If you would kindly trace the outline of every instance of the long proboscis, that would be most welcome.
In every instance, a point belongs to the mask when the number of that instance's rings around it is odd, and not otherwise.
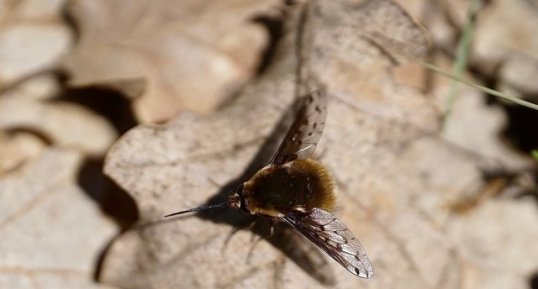
[[[205,205],[190,209],[173,213],[163,216],[166,218],[183,214],[193,212],[208,210],[218,208],[224,207],[228,204],[226,201],[225,203],[215,204]]]

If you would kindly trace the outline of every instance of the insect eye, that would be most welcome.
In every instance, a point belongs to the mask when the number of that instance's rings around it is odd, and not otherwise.
[[[244,192],[244,184],[241,184],[236,190],[235,196],[236,195],[237,195],[239,199],[239,208],[247,212],[248,212],[248,201],[246,197],[245,199]]]

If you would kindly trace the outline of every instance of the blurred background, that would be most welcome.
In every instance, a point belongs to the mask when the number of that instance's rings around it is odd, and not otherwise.
[[[118,175],[130,175],[128,170],[108,176],[102,171],[107,153],[124,134],[136,127],[153,127],[171,124],[177,116],[217,116],[221,109],[231,106],[247,87],[263,79],[279,57],[278,48],[289,28],[292,12],[306,5],[308,1],[260,0],[203,1],[199,0],[115,0],[0,0],[0,288],[168,288],[149,277],[130,283],[114,277],[103,277],[104,263],[114,241],[130,231],[145,218],[139,208],[144,207]],[[538,156],[538,111],[528,103],[513,103],[520,100],[538,104],[538,0],[397,0],[410,17],[420,23],[432,43],[423,61],[467,81],[497,91],[501,97],[485,93],[484,89],[453,80],[427,68],[417,61],[395,67],[390,74],[395,82],[422,95],[436,112],[435,137],[449,144],[458,157],[475,160],[481,181],[451,179],[446,183],[466,183],[462,195],[448,197],[451,201],[435,210],[447,210],[466,224],[454,229],[457,233],[440,233],[438,238],[454,240],[454,246],[448,252],[456,257],[445,266],[463,268],[456,277],[441,268],[434,279],[419,265],[415,273],[426,276],[424,283],[402,283],[400,277],[390,277],[392,268],[385,268],[376,281],[337,282],[333,288],[367,287],[372,288],[538,288],[538,195],[536,185],[536,160]],[[227,283],[219,288],[266,288],[261,285]],[[436,259],[435,246],[416,245],[426,255]],[[371,256],[383,252],[374,248],[369,254],[375,267],[383,268],[383,262]],[[125,262],[135,262],[136,256],[131,252]],[[427,198],[417,206],[430,206]],[[278,288],[288,288],[285,279]],[[139,271],[162,270],[157,267]],[[204,282],[196,288],[208,288]],[[401,25],[396,21],[384,25]]]

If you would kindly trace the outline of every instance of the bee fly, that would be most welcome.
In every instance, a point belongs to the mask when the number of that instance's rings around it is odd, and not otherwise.
[[[332,214],[327,212],[333,209],[335,201],[333,182],[326,168],[316,161],[309,158],[312,154],[321,136],[324,127],[327,111],[326,107],[327,97],[324,91],[317,90],[304,97],[303,102],[292,125],[270,163],[256,173],[247,181],[238,187],[235,193],[229,196],[227,202],[220,204],[207,205],[170,214],[165,217],[226,206],[231,208],[240,209],[252,215],[261,215],[287,223],[301,233],[353,274],[363,278],[371,278],[373,274],[373,268],[364,250],[352,232],[338,219]]]

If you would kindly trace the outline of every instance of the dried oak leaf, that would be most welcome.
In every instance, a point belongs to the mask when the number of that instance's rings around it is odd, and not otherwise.
[[[453,216],[446,208],[447,203],[471,189],[478,189],[483,185],[478,163],[437,136],[439,114],[433,100],[408,87],[398,85],[392,78],[393,58],[390,53],[425,51],[427,41],[405,12],[391,1],[309,1],[304,12],[289,13],[286,37],[280,42],[274,63],[258,81],[248,86],[232,104],[211,115],[183,113],[164,126],[141,126],[130,131],[112,148],[106,160],[105,172],[132,195],[140,209],[141,225],[117,238],[105,256],[100,279],[106,283],[129,288],[322,288],[324,279],[334,281],[338,288],[355,288],[362,285],[371,288],[460,288],[469,270],[480,266],[479,276],[495,278],[490,267],[468,259],[466,252],[470,244],[453,240],[465,240],[466,234],[488,233],[479,224],[492,225],[478,216],[471,227],[466,227],[466,216]],[[297,65],[327,87],[330,95],[327,123],[318,150],[320,160],[332,171],[338,187],[338,207],[335,213],[359,237],[373,264],[376,276],[370,280],[356,278],[332,261],[315,265],[331,276],[325,276],[304,266],[308,255],[301,244],[309,244],[307,240],[293,244],[267,239],[257,244],[249,259],[250,232],[243,230],[229,237],[243,216],[241,212],[226,210],[159,223],[165,214],[211,201],[217,192],[227,193],[244,173],[250,171],[249,165],[263,162],[277,132],[286,133],[279,120],[293,102]],[[510,226],[497,228],[503,234],[487,235],[502,245],[505,234],[514,234],[517,245],[526,237]],[[530,267],[507,265],[502,277],[520,281]],[[382,23],[384,35],[378,42],[371,36],[381,32],[373,26],[362,30],[352,23]],[[499,248],[491,258],[510,264],[517,262],[516,258]],[[515,214],[522,203],[513,201],[514,209],[502,213]],[[479,246],[488,239],[472,239],[472,246]],[[455,229],[454,222],[465,229]]]
[[[19,132],[7,133],[0,130],[0,175],[1,175],[8,171],[16,169],[26,161],[33,158],[37,157],[46,146],[45,142],[34,134],[26,132]]]
[[[23,0],[19,1],[0,1],[0,90],[17,80],[41,70],[52,67],[60,57],[66,54],[71,45],[72,36],[70,31],[62,19],[61,12],[63,1],[44,1]]]
[[[500,107],[488,105],[486,96],[473,88],[458,83],[457,96],[450,100],[450,94],[455,83],[444,76],[436,74],[432,76],[432,94],[437,100],[439,109],[446,110],[450,105],[450,113],[445,121],[445,126],[442,132],[443,137],[451,143],[473,155],[477,160],[482,159],[485,169],[501,169],[507,171],[520,171],[533,167],[533,160],[507,146],[500,136],[507,123],[507,115]],[[431,59],[436,66],[448,71],[453,64],[445,57],[439,53]],[[467,78],[472,77],[467,74]]]
[[[426,77],[418,74],[423,71],[423,66],[413,65],[408,65],[398,68],[400,80],[421,88],[430,90],[432,96],[436,98],[439,110],[445,111],[451,110],[442,132],[444,138],[458,147],[467,151],[477,159],[481,158],[486,162],[485,166],[491,168],[496,164],[499,169],[502,165],[503,170],[515,171],[531,167],[532,160],[508,147],[500,137],[507,123],[507,115],[501,108],[489,105],[485,96],[475,89],[450,79],[445,76],[433,73],[426,84]],[[442,2],[418,0],[400,0],[399,2],[418,18],[425,22],[435,42],[435,51],[431,55],[430,61],[435,65],[445,71],[451,71],[454,65],[444,52],[453,50],[457,41],[455,33],[462,29],[467,19],[468,1],[446,1]],[[449,99],[454,86],[456,86],[457,97]],[[533,75],[527,71],[521,70],[518,74],[525,75]],[[472,79],[473,75],[466,73],[465,78]],[[479,79],[473,79],[474,83],[479,83]],[[488,37],[498,37],[489,33]],[[525,30],[524,26],[518,28]],[[489,13],[485,11],[483,16]]]
[[[538,236],[538,226],[536,220],[536,203],[529,200],[525,202],[507,199],[501,199],[486,203],[467,216],[454,220],[448,227],[454,242],[460,249],[462,263],[459,264],[467,275],[462,281],[460,288],[491,288],[495,289],[510,288],[528,288],[529,281],[538,268],[538,251],[535,240]],[[505,249],[499,256],[499,248]]]
[[[255,18],[271,12],[271,7],[277,2],[273,0],[255,1],[244,0],[214,1],[184,0],[136,1],[87,1],[71,0],[68,6],[69,13],[77,24],[80,31],[80,37],[73,53],[66,58],[64,64],[71,76],[70,84],[78,86],[82,85],[112,83],[133,78],[146,78],[148,85],[143,96],[136,99],[134,105],[136,114],[142,122],[162,121],[168,119],[181,109],[193,110],[206,112],[212,110],[241,85],[252,75],[258,63],[258,59],[267,42],[267,36],[262,26],[255,23]]]
[[[519,0],[515,1],[505,0],[495,0],[480,11],[477,18],[476,29],[471,52],[471,61],[483,70],[489,73],[495,73],[500,79],[501,88],[510,88],[522,93],[533,94],[538,93],[538,84],[535,77],[538,73],[538,37],[536,31],[538,24],[538,3],[534,1]]]
[[[76,175],[82,160],[82,155],[74,151],[48,149],[35,159],[26,163],[18,169],[0,177],[0,253],[0,288],[112,288],[112,287],[93,282],[93,275],[100,252],[113,235],[117,234],[118,228],[112,221],[105,218],[98,207],[76,184]]]
[[[506,0],[495,0],[482,3],[476,10],[476,23],[471,31],[472,43],[470,51],[469,60],[472,66],[499,80],[497,89],[514,94],[526,94],[532,96],[536,94],[538,87],[534,77],[538,72],[538,38],[535,32],[538,22],[538,2],[534,1],[518,0],[514,1]],[[411,10],[412,15],[416,16],[428,29],[437,48],[445,52],[453,55],[460,37],[469,19],[469,9],[477,3],[461,0],[441,1],[407,0],[398,0],[402,5]]]
[[[447,51],[452,50],[455,45],[459,31],[460,26],[456,27],[454,26],[454,22],[459,23],[459,17],[462,11],[465,17],[465,5],[469,2],[463,0],[441,1],[415,0],[397,0],[410,14],[420,21],[428,30],[431,36],[432,41],[437,49],[443,49]],[[455,11],[457,15],[453,15]]]
[[[90,156],[96,157],[103,156],[117,137],[117,133],[113,126],[102,116],[82,106],[50,98],[57,90],[57,79],[44,76],[32,78],[22,83],[16,87],[0,95],[0,129],[11,131],[23,130],[35,133],[54,145],[61,147],[75,148]]]

